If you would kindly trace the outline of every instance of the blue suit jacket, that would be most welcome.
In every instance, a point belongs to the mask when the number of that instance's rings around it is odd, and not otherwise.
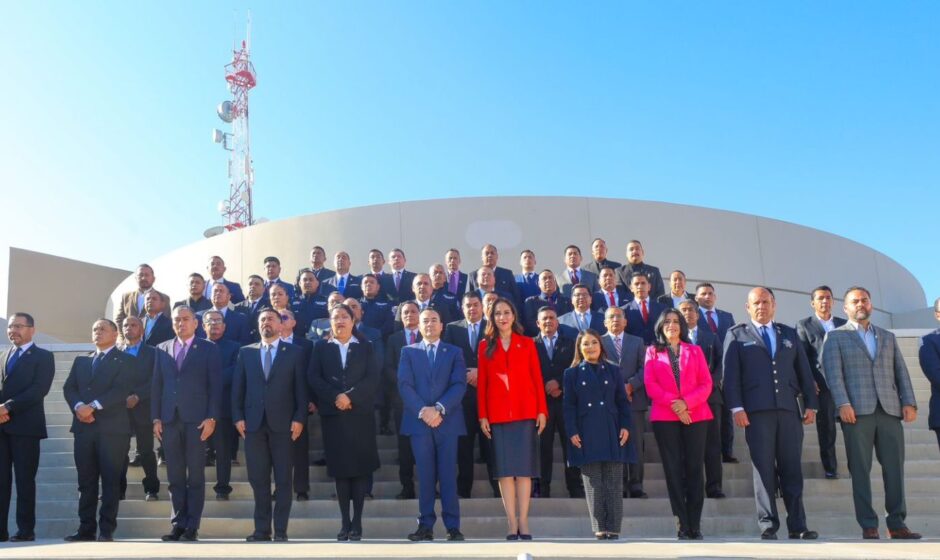
[[[559,325],[559,332],[573,339],[576,339],[580,331],[574,309],[558,317]],[[588,310],[587,314],[589,317],[589,327],[602,335],[606,334],[607,330],[604,324],[604,316],[600,313]]]
[[[929,406],[929,415],[928,424],[931,429],[940,428],[940,328],[924,337],[919,352],[919,360],[921,368],[931,384],[931,396]]]
[[[788,410],[801,413],[798,396],[802,395],[806,408],[818,410],[818,400],[809,363],[796,331],[791,327],[774,322],[773,327],[776,333],[776,352],[773,358],[756,328],[750,322],[737,324],[729,330],[724,347],[723,387],[726,406],[730,409],[741,407],[748,413],[771,410]]]
[[[0,431],[7,434],[43,438],[47,437],[46,422],[43,402],[50,389],[55,373],[55,360],[52,353],[33,344],[18,360],[10,371],[6,370],[10,355],[14,350],[12,346],[5,350],[0,357],[0,401],[10,412],[10,420],[0,425]]]
[[[251,330],[249,322],[250,318],[245,314],[231,309],[227,309],[224,317],[225,331],[223,335],[223,339],[232,341],[241,346],[251,343]],[[196,331],[197,338],[207,338],[207,335],[202,325],[204,311],[197,314],[199,325]]]
[[[181,371],[177,369],[174,352],[174,339],[161,343],[157,348],[151,392],[151,419],[170,423],[178,413],[182,421],[188,423],[200,423],[207,418],[220,418],[221,412],[222,390],[221,355],[218,347],[206,339],[194,338],[183,362]]]
[[[93,355],[76,356],[63,388],[64,397],[73,416],[70,433],[94,432],[131,435],[130,422],[125,400],[129,393],[130,382],[134,379],[136,366],[134,358],[113,347],[103,359],[93,374]],[[95,422],[88,424],[80,422],[74,414],[74,408],[79,402],[90,404],[97,400],[103,409],[94,412]]]
[[[349,274],[342,295],[347,298],[359,299],[363,297],[363,293],[361,287],[361,277],[359,277]],[[322,286],[328,286],[332,288],[328,292],[322,288],[319,290],[323,295],[327,296],[334,291],[338,291],[339,276],[335,274],[322,282]]]
[[[716,314],[716,321],[718,329],[716,334],[719,340],[719,344],[723,345],[727,332],[735,323],[733,315],[729,312],[715,308],[714,310]],[[700,328],[704,328],[710,330],[705,314],[705,310],[699,308],[699,320],[698,324]]]
[[[532,273],[533,275],[531,280],[526,280],[525,275],[521,273],[515,275],[515,279],[519,292],[521,298],[523,302],[530,297],[539,295],[541,291],[538,285],[538,278],[539,274],[537,273]]]
[[[605,461],[635,463],[637,458],[634,442],[631,407],[626,395],[623,379],[618,366],[609,362],[602,362],[595,366],[583,362],[564,371],[563,393],[564,421],[568,435],[581,435],[581,448],[576,448],[568,441],[568,465],[579,466],[594,462]],[[630,436],[625,446],[619,446],[619,429],[628,429]]]
[[[264,378],[260,343],[240,348],[233,378],[231,400],[233,422],[245,420],[247,432],[255,432],[262,428],[263,421],[271,431],[283,433],[291,431],[291,422],[307,423],[307,396],[304,347],[279,341],[268,379]]]
[[[403,415],[400,433],[404,435],[428,435],[433,429],[417,417],[421,407],[432,406],[439,402],[445,409],[444,421],[435,429],[441,434],[457,436],[466,434],[466,425],[461,404],[466,388],[466,367],[461,348],[439,341],[436,351],[434,364],[432,368],[422,342],[402,348],[398,371],[398,388],[403,404]]]
[[[659,317],[666,309],[663,305],[657,302],[650,296],[648,300],[648,320],[644,325],[640,304],[635,299],[621,307],[627,320],[626,332],[633,335],[643,338],[645,344],[649,345],[652,344],[655,338],[654,329],[655,324]]]
[[[237,304],[245,300],[245,296],[239,283],[227,280],[224,280],[223,283],[228,287],[232,304]]]
[[[214,344],[219,348],[221,357],[222,393],[221,409],[220,418],[227,419],[232,419],[231,399],[232,391],[232,384],[234,372],[238,355],[241,345],[233,341],[222,338]]]

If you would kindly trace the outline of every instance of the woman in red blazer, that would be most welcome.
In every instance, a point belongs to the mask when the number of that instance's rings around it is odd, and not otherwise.
[[[546,398],[539,360],[533,339],[525,337],[515,307],[507,299],[499,298],[488,310],[486,331],[478,349],[478,414],[481,430],[486,437],[492,439],[494,476],[498,481],[509,528],[507,540],[531,540],[528,518],[531,489],[531,478],[539,476],[538,437],[546,425],[547,411]]]
[[[712,389],[712,378],[701,348],[689,342],[687,324],[678,310],[670,309],[659,316],[654,328],[656,341],[647,349],[644,376],[646,392],[651,401],[650,420],[662,460],[672,512],[677,519],[679,540],[702,539],[700,523],[704,499],[703,464],[708,421],[713,418],[707,399]]]

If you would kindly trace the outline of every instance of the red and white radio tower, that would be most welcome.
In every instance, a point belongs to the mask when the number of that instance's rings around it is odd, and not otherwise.
[[[250,42],[251,22],[249,13],[246,39],[242,41],[240,49],[233,49],[233,58],[231,63],[225,66],[225,79],[234,98],[222,102],[217,109],[218,116],[225,122],[231,124],[231,134],[217,129],[213,131],[213,141],[220,144],[231,153],[228,162],[228,174],[230,181],[229,196],[219,202],[219,210],[224,220],[223,228],[230,231],[256,224],[253,214],[253,192],[254,176],[250,148],[249,123],[249,91],[256,86],[256,73],[250,58]]]

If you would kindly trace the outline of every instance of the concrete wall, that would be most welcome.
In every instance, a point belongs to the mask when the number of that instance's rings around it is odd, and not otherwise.
[[[129,271],[11,247],[9,254],[9,285],[5,317],[17,311],[29,312],[35,318],[37,330],[36,342],[90,342],[92,322],[101,315],[115,286],[128,276]]]
[[[227,278],[244,284],[248,274],[263,272],[262,260],[268,255],[277,255],[283,264],[283,279],[293,281],[297,269],[308,265],[309,250],[314,243],[325,247],[330,262],[335,251],[346,250],[353,260],[353,274],[367,270],[367,252],[374,247],[386,251],[399,246],[407,252],[409,270],[426,270],[430,263],[441,262],[448,247],[458,247],[463,257],[463,271],[478,267],[480,246],[490,241],[500,249],[500,265],[517,271],[519,251],[528,247],[536,252],[539,268],[548,267],[557,272],[563,268],[563,248],[570,243],[579,244],[587,261],[594,237],[606,238],[612,258],[624,263],[626,241],[636,237],[644,243],[648,263],[658,266],[666,277],[673,268],[684,269],[691,285],[706,279],[717,286],[719,305],[743,321],[747,289],[762,283],[776,289],[779,321],[791,323],[809,314],[809,293],[817,284],[830,284],[838,298],[850,284],[863,284],[872,291],[877,323],[893,328],[892,314],[925,308],[924,290],[912,274],[890,258],[854,241],[806,227],[750,215],[683,205],[641,201],[576,197],[485,197],[406,202],[346,209],[271,222],[194,243],[151,261],[156,273],[156,287],[178,301],[187,295],[186,275],[194,271],[204,272],[209,255],[219,254],[228,264]],[[112,293],[112,305],[122,292],[135,288],[130,276]]]

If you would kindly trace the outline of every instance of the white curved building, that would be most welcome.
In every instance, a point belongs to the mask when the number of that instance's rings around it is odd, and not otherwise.
[[[350,208],[270,222],[193,243],[151,261],[156,274],[156,287],[175,301],[187,297],[187,275],[195,271],[205,274],[208,257],[220,254],[229,268],[225,278],[245,284],[248,274],[263,274],[263,259],[270,254],[281,259],[284,280],[293,281],[296,270],[307,265],[312,245],[325,247],[330,264],[334,252],[344,250],[351,254],[353,275],[366,271],[368,250],[402,248],[407,256],[407,270],[426,271],[430,264],[443,261],[444,252],[452,246],[460,250],[466,273],[478,267],[481,246],[492,242],[500,251],[500,265],[518,272],[518,254],[527,247],[535,251],[539,269],[563,270],[563,247],[572,243],[580,246],[586,261],[590,259],[590,245],[596,236],[606,239],[611,259],[625,263],[625,244],[634,237],[644,243],[646,262],[659,267],[666,280],[672,269],[680,268],[687,274],[690,291],[699,280],[714,283],[719,297],[718,306],[734,313],[737,321],[746,318],[744,307],[747,290],[756,285],[770,286],[777,296],[777,320],[791,324],[810,313],[809,292],[820,283],[831,286],[838,300],[849,285],[863,285],[871,291],[878,324],[890,328],[908,326],[896,323],[898,316],[926,308],[923,288],[911,273],[888,256],[856,242],[815,229],[752,215],[668,203],[583,197],[477,197],[406,202]],[[130,276],[112,292],[111,305],[119,301],[120,294],[136,287]]]

